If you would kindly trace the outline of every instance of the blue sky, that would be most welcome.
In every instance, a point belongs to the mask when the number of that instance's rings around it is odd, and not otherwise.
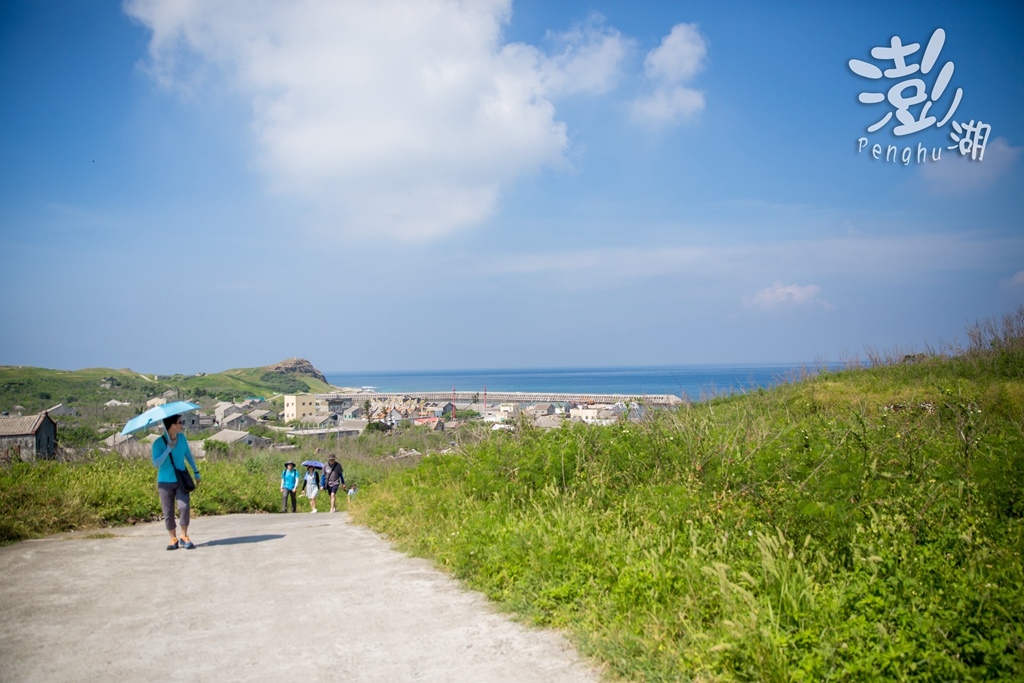
[[[0,5],[0,289],[5,330],[0,337],[0,363],[68,369],[102,366],[172,374],[257,366],[299,355],[325,371],[789,362],[844,359],[873,350],[920,349],[962,339],[965,325],[1024,305],[1024,52],[1019,43],[1024,11],[1016,2],[805,3],[685,2],[298,2],[10,0]],[[873,134],[866,131],[895,105],[857,101],[861,92],[882,92],[910,78],[921,78],[938,120],[960,99],[948,123],[897,137],[895,119]],[[930,73],[871,80],[850,70],[851,58],[894,69],[870,53],[895,37],[920,46],[905,62],[919,66],[937,28],[946,33]],[[982,161],[970,161],[949,147],[953,124],[973,120],[992,126]],[[913,150],[910,163],[871,158],[872,145]],[[917,163],[917,148],[942,150],[940,161]],[[953,72],[941,94],[933,87],[947,62]],[[919,119],[924,102],[907,109]]]

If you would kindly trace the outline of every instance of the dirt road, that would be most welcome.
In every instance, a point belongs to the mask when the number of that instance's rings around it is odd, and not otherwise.
[[[425,561],[404,556],[372,532],[348,521],[346,514],[297,514],[196,517],[190,530],[197,549],[167,551],[165,530],[157,523],[93,533],[77,533],[18,543],[0,550],[0,681],[217,681],[287,681],[305,683],[321,681],[583,683],[599,680],[559,634],[527,628],[497,614],[482,596],[464,590]]]

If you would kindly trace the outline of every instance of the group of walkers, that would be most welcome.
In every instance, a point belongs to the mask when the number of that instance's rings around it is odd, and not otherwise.
[[[184,433],[184,422],[181,414],[163,418],[165,433],[155,440],[152,447],[152,464],[157,470],[157,487],[165,526],[171,538],[166,550],[192,549],[196,547],[190,539],[188,533],[190,518],[190,494],[202,479]],[[309,500],[312,514],[317,512],[315,499],[320,490],[326,490],[330,496],[330,512],[336,512],[336,493],[346,485],[343,468],[332,453],[323,467],[322,476],[317,466],[308,465],[306,474],[300,479],[295,463],[287,462],[281,478],[282,512],[287,512],[287,504],[290,499],[292,512],[297,512],[296,497],[300,482],[303,482],[303,495]],[[357,488],[353,485],[346,490],[350,497],[355,495]],[[191,467],[194,477],[189,475],[187,465]],[[177,504],[178,520],[175,519],[175,504]]]
[[[291,461],[286,462],[281,478],[280,489],[282,496],[282,512],[287,513],[289,500],[292,513],[298,512],[296,499],[300,481],[302,482],[302,491],[299,495],[304,495],[309,501],[312,513],[317,513],[316,498],[321,489],[326,490],[330,496],[330,512],[336,512],[336,495],[339,489],[346,486],[342,467],[333,454],[331,454],[321,476],[318,466],[306,463],[307,471],[301,479],[295,463]],[[348,491],[349,495],[354,495],[356,487],[352,486]]]

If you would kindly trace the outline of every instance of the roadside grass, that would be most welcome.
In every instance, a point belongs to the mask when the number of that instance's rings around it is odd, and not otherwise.
[[[610,677],[638,681],[1024,680],[1024,439],[1024,356],[992,345],[952,357],[914,358],[914,362],[829,373],[767,391],[713,400],[672,413],[659,412],[641,424],[624,423],[604,428],[569,426],[546,433],[521,424],[515,433],[501,433],[386,478],[349,508],[354,518],[391,537],[403,550],[432,559],[528,622],[566,630],[582,650],[604,664]]]
[[[520,423],[514,432],[464,432],[451,453],[437,453],[447,437],[413,430],[332,443],[308,443],[288,454],[233,450],[202,463],[204,482],[192,500],[199,515],[279,510],[278,480],[284,460],[320,459],[334,448],[361,494],[344,504],[353,518],[389,536],[403,550],[432,559],[524,621],[565,630],[584,653],[603,663],[609,678],[640,681],[725,681],[1024,680],[1024,342],[1024,307],[1012,316],[968,328],[969,347],[950,355],[917,355],[816,376],[740,396],[720,397],[673,412],[654,411],[646,421],[602,427],[571,425],[545,432]],[[157,519],[159,512],[149,460],[99,456],[81,462],[21,464],[0,468],[0,543],[48,533]],[[436,451],[428,457],[392,458],[398,448]]]
[[[132,458],[95,452],[91,456],[72,462],[41,461],[34,463],[16,463],[0,468],[0,545],[56,533],[156,521],[162,517],[155,482],[155,471],[148,458]],[[244,513],[276,513],[282,505],[279,484],[284,461],[291,459],[297,461],[324,457],[311,447],[285,453],[237,448],[198,462],[203,480],[191,498],[193,514],[199,516]],[[412,466],[418,459],[392,460],[353,452],[341,457],[347,480],[363,488],[386,478],[391,471]],[[339,495],[339,506],[347,506],[347,496]]]

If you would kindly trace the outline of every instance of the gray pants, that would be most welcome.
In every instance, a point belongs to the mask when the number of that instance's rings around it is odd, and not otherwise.
[[[175,531],[174,506],[174,500],[178,501],[179,523],[181,527],[188,528],[190,520],[190,493],[186,491],[176,482],[172,483],[158,482],[158,491],[166,529],[170,531]]]

